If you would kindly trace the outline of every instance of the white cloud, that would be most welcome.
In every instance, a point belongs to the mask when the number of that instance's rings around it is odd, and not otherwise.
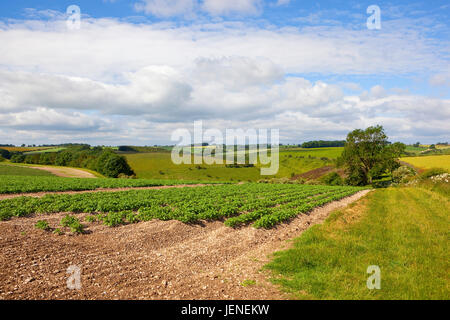
[[[227,15],[232,14],[253,15],[257,15],[261,13],[262,9],[263,1],[261,0],[207,0],[203,0],[202,9],[212,15]]]
[[[272,61],[287,72],[296,73],[353,74],[401,74],[444,70],[448,63],[442,57],[449,47],[445,41],[435,43],[413,33],[404,33],[400,30],[384,34],[347,30],[340,27],[331,28],[280,28],[262,29],[240,23],[224,22],[176,27],[169,24],[139,25],[108,19],[87,19],[82,20],[82,30],[68,31],[65,22],[59,20],[51,22],[31,21],[17,22],[0,27],[0,41],[3,50],[0,51],[0,61],[10,69],[29,70],[88,77],[97,79],[111,77],[113,81],[118,74],[143,68],[149,65],[167,65],[177,69],[184,68],[197,59],[203,57],[242,56],[253,58],[263,57]]]
[[[16,112],[5,114],[0,114],[0,125],[3,127],[12,128],[21,130],[34,131],[32,130],[44,131],[48,130],[55,131],[81,131],[88,132],[101,130],[102,126],[106,124],[104,120],[77,112],[59,112],[55,110],[41,107],[30,110],[21,112]]]
[[[150,66],[133,73],[124,74],[127,83],[118,85],[104,83],[86,78],[80,78],[55,75],[0,71],[0,98],[7,103],[0,105],[0,111],[8,112],[33,108],[43,106],[56,109],[92,110],[98,110],[105,114],[117,114],[121,115],[138,114],[163,113],[169,109],[175,111],[188,101],[191,89],[188,84],[184,83],[172,68],[159,66]]]
[[[449,140],[450,101],[406,93],[395,93],[377,85],[365,93],[359,84],[351,82],[334,84],[323,81],[311,82],[297,74],[380,75],[425,74],[429,72],[440,75],[448,69],[445,58],[449,50],[448,41],[433,42],[420,34],[399,28],[387,33],[371,33],[335,27],[295,28],[259,28],[253,25],[237,22],[194,24],[180,27],[166,23],[148,25],[127,23],[111,19],[84,18],[81,30],[67,31],[64,20],[39,21],[31,20],[0,23],[0,129],[0,138],[4,143],[41,142],[60,140],[55,143],[74,140],[98,143],[168,143],[172,128],[191,125],[193,119],[205,119],[205,125],[221,128],[233,127],[280,128],[282,136],[292,142],[318,138],[341,138],[350,130],[380,123],[384,125],[393,137],[423,141],[434,134],[436,140]],[[429,79],[436,85],[443,83],[441,75]],[[344,93],[346,89],[354,90],[351,95]]]
[[[369,93],[363,91],[360,96],[344,94],[340,86],[319,81],[313,83],[303,78],[284,76],[276,65],[265,59],[250,59],[242,56],[216,59],[201,59],[181,73],[167,66],[151,66],[123,75],[124,82],[120,84],[110,84],[85,78],[79,78],[41,74],[6,72],[0,72],[0,101],[10,101],[0,107],[0,126],[25,130],[85,130],[88,137],[90,131],[106,127],[123,128],[112,133],[120,139],[134,138],[147,131],[146,126],[151,126],[152,135],[146,135],[154,139],[156,135],[169,144],[170,132],[164,130],[178,126],[188,126],[193,120],[202,119],[208,124],[217,127],[222,123],[235,127],[247,128],[253,126],[279,128],[286,137],[293,139],[296,134],[330,136],[359,127],[380,123],[403,138],[421,129],[425,133],[434,132],[444,139],[450,117],[450,100],[436,99],[409,94],[391,95],[381,86],[374,86]]]
[[[195,7],[197,6],[197,0],[143,0],[135,4],[135,9],[139,12],[144,12],[147,14],[151,14],[160,17],[167,17],[183,15],[184,16],[189,16],[193,15]]]

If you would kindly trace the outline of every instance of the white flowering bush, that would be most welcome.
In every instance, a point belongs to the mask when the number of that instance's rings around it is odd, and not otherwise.
[[[450,180],[450,174],[448,173],[444,173],[439,175],[433,176],[430,179],[430,180],[436,183],[439,182],[444,182],[448,183]]]

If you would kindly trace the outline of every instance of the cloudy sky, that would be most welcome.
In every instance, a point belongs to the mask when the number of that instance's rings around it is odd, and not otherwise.
[[[0,143],[33,144],[76,142],[110,145],[128,144],[139,145],[170,144],[171,133],[178,128],[192,128],[194,120],[202,120],[205,128],[279,128],[281,143],[298,143],[314,139],[342,139],[351,130],[377,124],[384,126],[393,141],[430,143],[450,140],[450,6],[447,1],[387,1],[225,0],[41,0],[0,1]],[[374,4],[380,8],[382,29],[369,29],[366,22],[373,13],[366,10]],[[82,10],[79,29],[73,11],[68,14],[67,7],[77,5]]]

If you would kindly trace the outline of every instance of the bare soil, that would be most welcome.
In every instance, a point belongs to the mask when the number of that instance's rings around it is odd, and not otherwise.
[[[288,240],[298,236],[312,225],[323,222],[332,211],[357,200],[370,191],[366,190],[344,199],[314,210],[307,215],[300,215],[288,223],[269,230],[258,230],[251,227],[231,229],[219,221],[189,225],[176,221],[152,221],[112,228],[95,223],[85,223],[87,233],[82,235],[72,235],[68,232],[61,236],[35,228],[34,224],[39,220],[45,218],[53,228],[57,226],[64,213],[15,219],[0,222],[0,299],[285,299],[289,298],[268,281],[269,274],[260,268],[270,260],[271,253],[289,246]],[[67,267],[75,265],[81,268],[81,290],[67,289]],[[244,280],[254,280],[256,284],[243,286]],[[79,214],[82,219],[87,214]]]
[[[47,166],[32,166],[28,168],[30,168],[47,171],[57,176],[64,177],[88,178],[95,178],[97,177],[93,174],[89,172],[79,169],[64,167],[60,168]]]

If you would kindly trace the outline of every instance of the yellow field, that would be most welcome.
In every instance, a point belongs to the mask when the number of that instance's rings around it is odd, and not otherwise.
[[[401,160],[410,164],[418,168],[426,169],[435,168],[442,168],[450,171],[450,155],[438,155],[436,156],[429,156],[413,157],[409,157],[401,158]]]

